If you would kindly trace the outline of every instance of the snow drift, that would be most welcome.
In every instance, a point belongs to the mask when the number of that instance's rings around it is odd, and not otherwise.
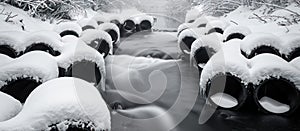
[[[74,129],[97,130],[111,130],[111,122],[110,113],[102,97],[95,87],[88,83],[82,80],[75,78],[60,78],[49,81],[38,87],[33,91],[27,99],[25,103],[21,112],[15,117],[9,120],[4,122],[0,122],[0,130],[26,130],[30,131],[37,130],[47,130],[56,129],[61,130]]]

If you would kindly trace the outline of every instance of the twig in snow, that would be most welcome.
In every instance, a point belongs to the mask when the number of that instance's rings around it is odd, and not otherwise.
[[[254,16],[261,21],[265,23],[267,23],[267,21],[263,19],[263,18],[258,15],[254,13],[253,14]]]

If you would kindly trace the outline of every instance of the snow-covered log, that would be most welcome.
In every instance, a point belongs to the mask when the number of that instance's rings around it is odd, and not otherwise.
[[[0,130],[25,130],[29,131],[42,130],[95,130],[104,131],[111,130],[111,120],[110,113],[108,109],[106,104],[101,95],[94,86],[87,82],[80,79],[74,78],[59,78],[47,82],[41,85],[34,90],[30,95],[26,101],[21,112],[15,117],[9,120],[4,122],[0,122]]]
[[[287,62],[283,59],[275,55],[269,54],[263,54],[252,58],[249,62],[251,76],[250,80],[253,85],[254,89],[254,100],[257,104],[260,109],[265,112],[284,115],[289,115],[294,112],[297,108],[299,104],[299,97],[300,81],[299,74],[300,76],[300,71],[296,68],[292,66]]]
[[[4,92],[12,96],[18,100],[22,103],[25,102],[26,99],[31,92],[33,90],[38,86],[43,83],[47,81],[58,77],[58,69],[57,64],[55,60],[50,54],[44,52],[38,51],[34,51],[36,52],[31,52],[24,55],[12,61],[5,65],[0,67],[0,91]]]
[[[113,54],[113,48],[112,39],[110,35],[106,32],[101,30],[85,30],[87,31],[83,31],[82,36],[79,38],[81,39],[87,44],[95,49],[100,53],[103,54],[104,58],[108,55],[111,54]]]

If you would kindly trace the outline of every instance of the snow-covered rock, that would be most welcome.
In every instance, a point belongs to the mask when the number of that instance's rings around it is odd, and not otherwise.
[[[24,31],[1,31],[0,34],[0,45],[7,45],[16,51],[16,53],[23,51],[23,49],[19,47],[24,43],[24,39],[27,37],[28,33]]]
[[[76,22],[64,22],[62,23],[61,23],[55,26],[53,30],[59,34],[60,34],[61,37],[63,37],[67,35],[73,35],[77,37],[79,37],[81,35],[82,31],[82,29],[80,25]]]
[[[105,56],[109,54],[113,54],[113,48],[112,39],[110,35],[106,32],[101,30],[87,30],[83,32],[80,38],[82,40],[89,45],[99,51],[103,51],[99,53],[104,53],[104,57]],[[102,52],[106,49],[99,49],[102,47],[107,47],[109,48],[108,52]],[[103,41],[107,42],[102,44],[107,44],[109,45],[101,46],[101,45]],[[94,42],[97,41],[98,43]],[[94,45],[95,44],[97,45]]]
[[[197,63],[197,60],[195,59],[199,59],[206,60],[205,56],[197,56],[196,52],[197,53],[200,49],[200,48],[204,48],[207,49],[202,51],[208,51],[207,55],[208,54],[212,54],[210,55],[217,53],[220,49],[221,51],[222,45],[222,35],[220,34],[211,34],[209,35],[205,35],[199,38],[195,41],[193,43],[191,47],[190,61],[192,65],[196,66],[194,67],[199,67],[203,68],[203,65],[204,67],[205,63]],[[202,58],[195,58],[197,57],[204,57]],[[201,66],[197,64],[204,64],[202,65]],[[213,52],[210,52],[211,51]]]
[[[14,60],[14,59],[6,55],[2,54],[0,54],[0,61],[1,59],[0,63],[0,67],[5,65]]]
[[[299,70],[300,70],[300,57],[298,57],[289,62],[291,66],[293,66]]]
[[[225,29],[224,34],[223,32],[223,37],[224,41],[228,41],[232,39],[244,39],[247,35],[251,34],[251,30],[248,27],[244,26],[238,26],[232,25]]]
[[[229,73],[234,76],[241,79],[241,82],[246,85],[247,85],[249,81],[250,73],[248,67],[248,61],[240,52],[240,47],[239,47],[242,42],[243,41],[236,39],[238,40],[233,40],[225,43],[225,44],[220,51],[215,54],[206,64],[203,69],[202,74],[200,80],[200,90],[203,96],[206,90],[206,85],[210,79],[211,79],[215,76],[221,74],[226,75],[224,74]]]
[[[113,43],[114,45],[119,44],[120,40],[120,30],[116,24],[112,23],[104,23],[100,24],[97,28],[97,29],[105,31],[109,33],[113,41]]]
[[[205,29],[201,28],[191,28],[187,29],[183,31],[182,32],[179,36],[178,39],[178,46],[184,54],[190,54],[190,50],[193,42],[197,39],[204,35],[205,33]]]
[[[19,101],[8,95],[2,92],[0,92],[0,122],[2,122],[10,119],[16,116],[22,109],[22,105]]]
[[[282,45],[286,50],[283,51],[285,52],[281,52],[286,56],[287,56],[289,60],[291,60],[297,57],[298,57],[299,54],[297,54],[298,50],[296,50],[300,48],[300,33],[289,33],[291,34],[287,34],[280,37],[282,41]]]
[[[61,55],[55,58],[58,64],[58,66],[66,71],[74,64],[78,63],[85,61],[91,62],[96,64],[100,72],[101,78],[100,82],[98,83],[96,83],[97,88],[104,90],[105,90],[105,76],[106,76],[104,60],[103,55],[93,48],[89,46],[82,40],[73,36],[65,36],[62,41],[65,43],[63,47],[63,49]]]
[[[15,79],[22,78],[30,78],[42,83],[47,81],[58,77],[58,67],[56,62],[54,58],[50,55],[44,52],[38,51],[34,51],[36,52],[31,52],[24,55],[20,57],[15,59],[8,64],[4,65],[0,67],[0,87],[2,87],[7,84],[8,81],[17,80]]]
[[[273,51],[276,55],[281,55],[277,53],[281,53],[284,52],[285,48],[280,44],[282,43],[280,39],[275,35],[267,33],[254,33],[247,36],[243,39],[243,43],[241,45],[241,49],[246,55],[246,56],[250,58],[255,56],[256,54],[255,50],[262,46],[271,47]],[[265,53],[264,51],[263,53]]]
[[[88,29],[96,29],[98,25],[97,21],[93,19],[86,18],[84,18],[80,20],[79,19],[78,23],[81,27],[83,31],[87,30]]]
[[[216,32],[222,34],[223,34],[225,30],[229,25],[230,27],[230,24],[224,20],[213,20],[209,22],[208,22],[206,26],[206,34],[208,34]]]
[[[42,44],[50,47],[52,51],[49,52],[50,54],[55,55],[55,51],[61,52],[63,44],[61,40],[61,39],[60,35],[55,32],[51,31],[36,31],[38,32],[34,32],[29,35],[27,35],[22,44],[18,46],[18,49],[20,49],[25,52],[28,52],[30,47],[31,46],[35,44]]]
[[[97,23],[99,25],[103,23],[109,22],[109,20],[104,16],[100,14],[97,14],[93,16],[92,19],[94,19]]]
[[[69,125],[65,125],[66,121],[75,121],[71,124],[80,128],[80,124],[75,122],[81,121],[89,123],[90,130],[111,130],[111,122],[110,113],[107,107],[105,102],[100,94],[95,87],[88,83],[82,80],[75,78],[59,78],[47,82],[36,88],[30,95],[27,99],[25,103],[21,112],[15,117],[7,121],[0,123],[0,130],[26,130],[30,131],[39,130],[49,130],[52,126],[56,125],[60,130],[66,130]]]
[[[189,28],[204,28],[206,27],[208,22],[215,20],[217,20],[217,18],[210,16],[204,16],[199,18],[198,18],[192,23],[184,23],[179,26],[177,30],[177,36],[179,36],[182,31]]]

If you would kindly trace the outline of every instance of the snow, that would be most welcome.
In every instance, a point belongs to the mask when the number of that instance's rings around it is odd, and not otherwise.
[[[0,31],[0,44],[3,45],[8,45],[14,49],[15,49],[17,53],[18,52],[23,51],[23,49],[18,48],[24,43],[24,39],[28,36],[28,33],[24,31]]]
[[[181,32],[186,29],[191,28],[205,28],[208,22],[215,20],[217,20],[217,18],[209,16],[203,16],[199,18],[198,18],[192,23],[184,23],[179,26],[177,30],[177,34],[180,35]],[[199,27],[200,25],[204,25],[205,23],[205,26],[203,27]]]
[[[269,46],[274,47],[274,48],[279,50],[281,54],[283,51],[284,53],[284,47],[282,47],[280,38],[278,38],[278,36],[268,33],[254,33],[247,36],[243,39],[243,43],[241,45],[241,50],[243,51],[248,55],[255,49],[261,46]]]
[[[259,85],[260,83],[261,82],[268,79],[272,77],[277,78],[284,78],[288,80],[294,84],[299,90],[300,88],[300,79],[299,74],[300,76],[300,71],[295,68],[289,64],[289,63],[280,57],[277,56],[272,54],[261,54],[249,60],[249,65],[250,69],[249,70],[251,73],[251,77],[249,80],[255,85]]]
[[[268,97],[264,97],[260,99],[259,102],[263,108],[270,112],[279,114],[281,113],[285,113],[289,111],[290,110],[290,106],[279,102]]]
[[[184,23],[180,25],[177,30],[177,36],[179,36],[181,32],[185,30],[186,29],[190,28],[192,24],[193,23]]]
[[[204,66],[201,76],[200,81],[200,92],[204,95],[206,88],[206,86],[207,82],[215,76],[219,74],[224,74],[228,73],[241,79],[242,83],[246,84],[249,82],[250,74],[248,67],[248,60],[240,53],[240,49],[239,45],[243,42],[241,40],[235,39],[236,40],[232,40],[225,43],[221,50],[214,55],[212,57],[208,63]]]
[[[214,103],[221,107],[226,108],[230,108],[234,107],[238,105],[238,103],[237,99],[236,99],[233,97],[225,93],[217,93],[210,97],[210,98]]]
[[[290,62],[289,64],[294,67],[298,69],[299,71],[300,69],[300,57],[298,57],[296,58],[291,61]]]
[[[33,78],[34,80],[42,82],[42,83],[47,81],[58,77],[58,69],[57,64],[54,58],[49,54],[44,52],[38,51],[33,51],[35,52],[31,52],[27,53],[16,59],[15,59],[8,64],[0,67],[0,87],[2,87],[7,84],[7,82],[11,80],[15,80],[18,78]]]
[[[195,62],[194,57],[194,56],[197,50],[202,47],[209,47],[213,49],[215,50],[213,51],[219,52],[217,51],[221,50],[222,46],[222,35],[220,34],[208,34],[210,35],[205,35],[199,38],[195,41],[193,43],[191,47],[190,60],[191,64],[193,64],[196,68],[197,66]]]
[[[228,37],[229,36],[232,34],[236,33],[243,34],[245,36],[247,36],[252,33],[250,29],[248,27],[244,26],[239,26],[233,25],[231,26],[230,26],[226,29],[225,30],[223,34],[223,38],[225,41]]]
[[[97,14],[92,17],[92,19],[93,19],[97,22],[98,26],[100,23],[105,23],[110,21],[106,18],[106,17],[102,15],[97,13]]]
[[[131,16],[132,19],[133,17],[133,19],[135,23],[135,24],[139,24],[143,21],[149,21],[153,27],[154,22],[154,18],[153,17],[146,14],[140,13],[142,14],[139,14]]]
[[[283,51],[283,54],[288,55],[294,50],[295,50],[295,49],[300,47],[300,33],[289,33],[280,37],[282,41],[282,43],[281,43],[284,48],[286,49],[284,53]]]
[[[1,59],[0,63],[0,67],[5,65],[14,60],[14,59],[6,55],[2,54],[0,54],[0,61]]]
[[[83,41],[81,39],[77,38],[74,36],[67,36],[63,38],[63,42],[65,43],[63,47],[61,55],[56,57],[55,58],[57,62],[59,67],[66,69],[76,62],[79,62],[85,60],[90,61],[96,63],[98,67],[102,77],[101,81],[99,85],[96,86],[105,91],[105,76],[106,76],[104,60],[103,55],[93,48],[89,46]]]
[[[208,21],[206,28],[207,33],[206,31],[207,34],[211,29],[218,28],[222,29],[224,31],[229,25],[230,27],[230,23],[229,23],[224,20],[213,20],[209,22]]]
[[[185,23],[191,23],[189,22],[195,20],[201,16],[203,12],[202,13],[203,9],[202,11],[202,6],[200,5],[201,6],[196,6],[187,12],[185,20]]]
[[[96,29],[98,25],[97,21],[93,19],[85,18],[81,19],[78,21],[78,23],[81,27],[82,29],[88,26],[89,27],[93,27],[91,28]]]
[[[116,24],[112,23],[102,23],[104,24],[100,24],[97,29],[105,31],[113,30],[117,33],[118,37],[117,35],[118,38],[116,42],[115,40],[115,43],[119,43],[120,41],[120,30]]]
[[[36,31],[38,32],[34,32],[27,35],[22,44],[18,46],[18,50],[26,51],[25,50],[25,49],[33,44],[43,43],[50,46],[51,47],[56,51],[60,51],[62,50],[63,42],[62,44],[60,35],[55,32],[51,31]]]
[[[0,111],[0,123],[2,122],[10,119],[17,115],[22,109],[22,105],[19,101],[8,95],[4,93],[0,92],[0,108],[1,106]]]
[[[80,39],[84,41],[85,43],[89,44],[93,43],[91,42],[97,39],[104,40],[110,45],[108,45],[110,49],[109,53],[112,54],[113,54],[113,50],[112,39],[110,35],[106,32],[101,30],[86,30],[85,32],[84,30],[80,38]]]
[[[74,22],[64,22],[59,24],[55,26],[54,26],[53,30],[59,34],[65,31],[73,31],[75,32],[80,36],[82,32],[82,28],[81,27],[78,23]]]
[[[203,28],[188,28],[190,29],[183,30],[182,33],[181,32],[178,38],[178,44],[182,43],[182,40],[186,37],[192,37],[197,39],[198,38],[205,34],[205,29]]]
[[[59,123],[66,120],[80,120],[88,122],[92,122],[96,128],[95,130],[111,130],[111,122],[110,113],[107,107],[105,102],[100,94],[97,89],[87,82],[76,78],[59,78],[47,82],[42,85],[38,87],[30,94],[25,103],[21,112],[15,117],[9,120],[4,122],[0,122],[0,130],[45,130],[49,128],[48,126]]]

